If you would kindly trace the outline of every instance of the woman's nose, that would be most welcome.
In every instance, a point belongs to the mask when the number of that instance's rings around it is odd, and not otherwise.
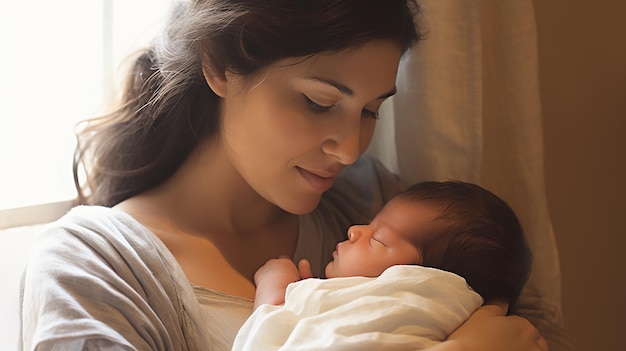
[[[323,142],[321,147],[323,152],[328,155],[334,156],[341,164],[348,165],[353,164],[358,159],[369,143],[369,138],[365,134],[361,124],[361,118],[359,115],[359,119],[348,118],[339,125],[336,126],[336,131]]]
[[[361,153],[359,133],[355,132],[347,136],[341,140],[333,139],[329,139],[324,142],[322,146],[322,149],[325,154],[333,156],[343,165],[349,165],[355,163]]]

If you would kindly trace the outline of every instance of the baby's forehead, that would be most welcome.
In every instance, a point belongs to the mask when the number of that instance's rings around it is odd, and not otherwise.
[[[405,234],[402,236],[414,236],[426,233],[432,226],[433,221],[441,214],[441,209],[427,202],[421,201],[415,199],[402,197],[395,197],[388,202],[378,214],[372,223],[373,224],[390,227],[396,231]]]
[[[384,211],[391,211],[406,210],[410,214],[421,213],[425,212],[430,213],[437,213],[441,212],[437,205],[429,201],[405,195],[399,195],[389,200],[381,210],[381,214]]]

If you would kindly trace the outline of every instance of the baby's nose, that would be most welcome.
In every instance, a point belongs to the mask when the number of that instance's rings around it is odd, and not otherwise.
[[[358,227],[354,226],[350,228],[350,229],[348,232],[348,240],[352,243],[356,242],[359,239],[362,234],[362,232]]]

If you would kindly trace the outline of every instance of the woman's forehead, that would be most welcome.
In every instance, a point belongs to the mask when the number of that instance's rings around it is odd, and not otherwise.
[[[303,77],[315,77],[338,82],[359,93],[357,85],[363,85],[362,89],[370,87],[380,91],[375,96],[382,95],[395,90],[395,82],[401,51],[397,44],[391,41],[374,41],[359,47],[337,52],[326,52],[306,57],[294,57],[281,60],[267,67],[264,71],[278,78],[294,76]]]

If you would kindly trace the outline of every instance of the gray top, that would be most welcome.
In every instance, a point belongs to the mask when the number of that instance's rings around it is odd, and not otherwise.
[[[27,350],[50,350],[55,349],[72,350],[95,349],[118,350],[229,350],[239,328],[252,311],[252,301],[193,286],[187,280],[181,268],[161,241],[150,231],[124,212],[109,208],[94,206],[81,206],[75,208],[40,234],[32,249],[22,287],[23,312],[21,348]],[[388,198],[401,189],[402,184],[377,162],[362,160],[347,170],[332,189],[324,195],[318,209],[312,213],[300,218],[299,235],[295,259],[309,258],[315,275],[320,275],[338,241],[343,240],[347,229],[352,223],[367,223]]]

